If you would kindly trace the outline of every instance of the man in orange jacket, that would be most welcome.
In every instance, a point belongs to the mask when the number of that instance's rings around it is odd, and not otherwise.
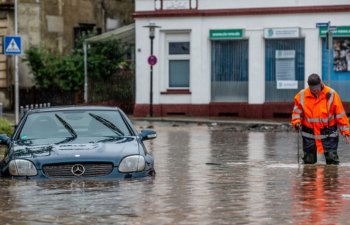
[[[345,138],[346,143],[350,144],[350,127],[348,119],[339,96],[334,90],[322,83],[318,74],[311,74],[308,78],[308,83],[309,87],[300,91],[295,97],[294,101],[295,103],[292,115],[292,125],[295,129],[300,130],[303,138],[303,148],[304,154],[303,158],[304,164],[313,164],[317,162],[317,153],[324,154],[327,164],[339,164],[339,160],[337,152],[339,139],[338,130]]]

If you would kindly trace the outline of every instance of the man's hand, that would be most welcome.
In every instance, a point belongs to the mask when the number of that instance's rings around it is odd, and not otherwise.
[[[346,144],[350,144],[350,136],[348,135],[346,135],[344,136]]]
[[[296,123],[294,127],[294,128],[296,131],[300,131],[302,127],[300,123]],[[349,140],[350,140],[350,139],[349,138]]]

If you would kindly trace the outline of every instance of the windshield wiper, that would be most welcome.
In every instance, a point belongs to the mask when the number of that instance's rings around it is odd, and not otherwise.
[[[117,127],[111,122],[108,120],[100,116],[96,115],[92,113],[89,113],[89,115],[104,125],[109,128],[117,134],[121,136],[124,136],[124,133]]]
[[[58,145],[61,144],[67,143],[72,141],[76,139],[77,136],[73,136],[71,137],[67,137],[62,141],[56,143],[54,143]]]
[[[103,139],[96,141],[96,143],[103,142],[101,143],[105,142],[118,141],[118,144],[120,140],[124,140],[127,139],[119,136],[117,137],[107,137]]]
[[[77,136],[76,132],[74,130],[71,125],[58,115],[56,113],[55,115],[58,119],[64,126],[69,132],[72,136],[73,139],[74,137],[74,140]]]

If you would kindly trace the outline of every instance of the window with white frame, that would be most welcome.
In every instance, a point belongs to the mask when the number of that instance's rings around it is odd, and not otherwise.
[[[190,49],[189,34],[174,34],[168,35],[167,42],[167,57],[168,63],[167,61],[168,69],[168,87],[171,89],[188,89],[190,85]]]

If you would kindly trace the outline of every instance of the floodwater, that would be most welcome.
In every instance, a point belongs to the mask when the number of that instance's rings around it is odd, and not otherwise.
[[[87,181],[79,180],[57,181],[32,181],[0,180],[0,224],[151,224],[288,224],[349,224],[350,218],[350,150],[341,139],[339,149],[341,166],[326,166],[323,158],[315,165],[298,165],[297,159],[298,139],[295,132],[271,132],[237,131],[229,127],[185,124],[153,123],[152,126],[157,130],[158,138],[146,143],[149,150],[154,155],[157,174],[155,178],[115,181]],[[137,129],[145,128],[151,124],[138,122]]]

